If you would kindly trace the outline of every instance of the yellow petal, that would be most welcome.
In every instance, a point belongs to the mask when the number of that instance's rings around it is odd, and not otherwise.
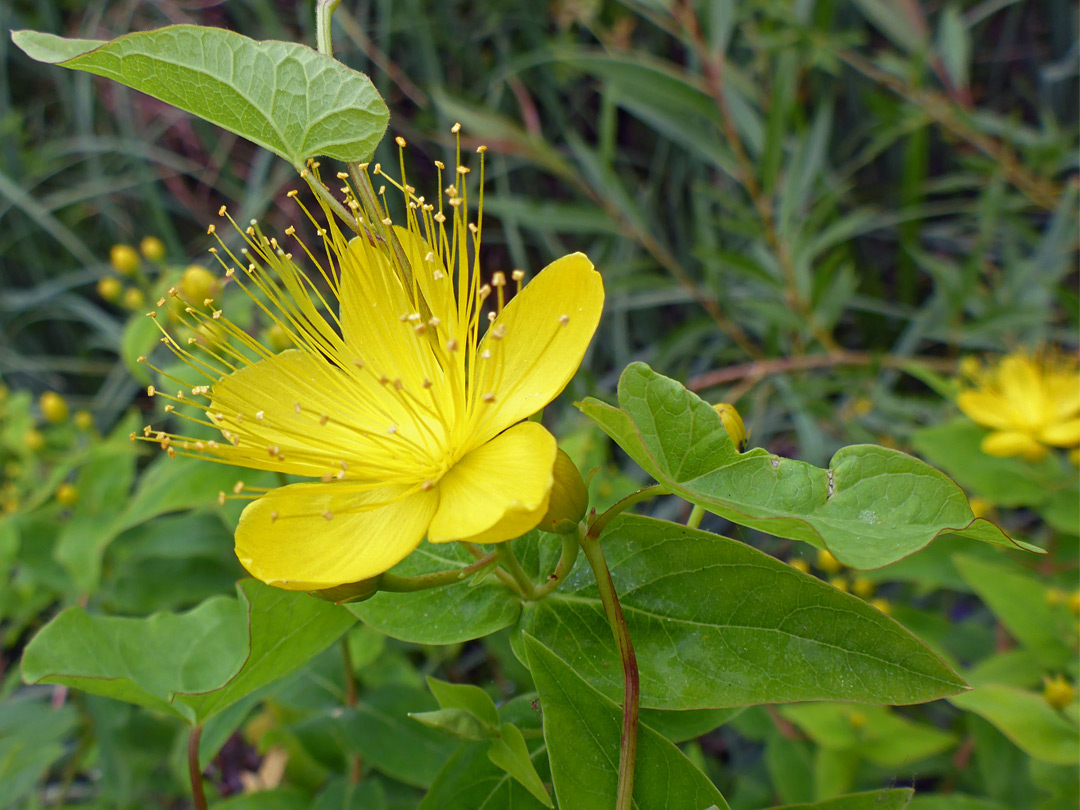
[[[1080,376],[1075,373],[1063,372],[1048,374],[1045,380],[1046,393],[1050,403],[1051,419],[1066,419],[1080,413]]]
[[[235,534],[235,552],[241,563],[256,579],[287,590],[318,590],[364,580],[385,572],[415,549],[424,536],[439,501],[435,492],[411,491],[402,487],[385,487],[364,491],[346,482],[294,484],[274,490],[245,507]]]
[[[1034,427],[1042,422],[1044,410],[1044,397],[1041,371],[1038,365],[1030,356],[1020,354],[1003,357],[997,373],[997,381],[1003,397],[1013,408],[1015,426]]]
[[[1080,419],[1073,419],[1048,426],[1042,430],[1039,436],[1040,441],[1052,445],[1062,447],[1069,447],[1080,444]]]
[[[547,511],[553,480],[553,470],[557,447],[554,437],[538,423],[524,422],[514,426],[464,456],[438,483],[439,507],[429,529],[428,539],[432,542],[464,541],[491,543],[512,539],[536,527]]]
[[[511,300],[489,330],[480,345],[479,374],[473,393],[476,399],[492,394],[494,401],[474,409],[483,424],[477,429],[481,442],[543,408],[560,393],[574,375],[598,325],[604,300],[602,279],[584,253],[575,253],[560,258],[546,267]],[[483,359],[484,350],[491,353],[490,359]]]
[[[961,411],[976,423],[992,428],[1003,429],[1015,426],[1015,417],[1011,405],[999,396],[974,389],[961,392],[957,398],[957,404]]]
[[[992,433],[985,437],[981,444],[981,449],[989,455],[997,457],[1008,457],[1021,456],[1028,460],[1037,461],[1046,455],[1047,449],[1027,434],[1017,431],[1002,431]]]
[[[375,381],[366,382],[359,374],[349,374],[319,357],[294,349],[257,362],[219,380],[212,388],[212,402],[206,415],[225,434],[242,437],[237,447],[224,442],[216,454],[236,465],[308,476],[338,473],[343,459],[354,473],[380,454],[380,444],[364,437],[363,429],[384,435],[389,423],[399,424],[403,438],[417,431],[397,400]],[[378,408],[371,404],[377,398]]]

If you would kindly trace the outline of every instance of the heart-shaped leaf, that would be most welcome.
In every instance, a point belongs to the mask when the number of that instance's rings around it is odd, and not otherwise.
[[[33,59],[99,75],[133,88],[200,117],[272,151],[300,169],[309,157],[326,156],[344,161],[367,160],[382,137],[390,117],[387,108],[368,77],[306,46],[278,41],[256,41],[225,29],[188,25],[177,25],[123,36],[111,41],[71,40],[40,32],[13,31],[12,41]]]
[[[827,470],[799,461],[778,457],[760,448],[739,454],[713,408],[675,381],[658,374],[643,363],[633,363],[624,370],[618,387],[619,409],[590,398],[578,406],[653,477],[672,492],[738,524],[828,549],[839,561],[853,568],[876,568],[906,557],[930,543],[937,536],[949,533],[1000,545],[1019,546],[992,523],[974,517],[963,491],[945,475],[921,461],[901,452],[871,445],[850,446],[836,452]]]
[[[80,606],[66,609],[41,630],[25,649],[22,661],[22,677],[29,683],[60,683],[97,694],[174,713],[192,724],[199,724],[253,691],[295,670],[345,632],[356,621],[346,610],[305,594],[280,590],[247,579],[237,584],[239,600],[216,596],[184,614],[162,612],[143,619],[92,615]]]

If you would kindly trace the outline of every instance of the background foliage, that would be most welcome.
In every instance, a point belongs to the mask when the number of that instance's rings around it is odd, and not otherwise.
[[[816,703],[648,719],[660,733],[641,743],[660,751],[673,740],[705,770],[735,809],[809,801],[852,790],[915,785],[917,808],[1075,807],[1076,702],[1062,714],[1038,696],[1048,675],[1076,681],[1076,621],[1066,601],[1077,585],[1076,505],[1018,496],[1000,477],[1040,480],[1024,466],[979,479],[964,434],[946,395],[960,356],[1056,342],[1075,352],[1078,314],[1076,259],[1077,62],[1075,5],[1063,2],[823,0],[816,2],[427,2],[344,3],[335,16],[337,57],[370,75],[392,110],[391,131],[409,140],[409,177],[420,189],[434,184],[430,160],[448,157],[452,122],[490,147],[485,266],[537,268],[571,249],[585,250],[604,273],[609,301],[601,331],[570,394],[612,399],[619,370],[640,359],[714,400],[738,403],[757,446],[820,466],[844,443],[871,441],[922,453],[954,475],[1015,535],[1052,549],[1039,560],[943,539],[920,554],[854,580],[825,559],[820,575],[869,599],[875,586],[900,622],[931,644],[977,688],[950,701],[903,709]],[[126,438],[155,412],[133,360],[155,339],[134,299],[154,299],[206,249],[205,228],[221,203],[282,231],[293,215],[283,195],[296,184],[293,169],[262,150],[117,85],[28,61],[5,38],[0,100],[0,374],[10,392],[0,407],[4,518],[0,524],[0,783],[9,806],[174,807],[186,794],[181,723],[163,710],[144,710],[56,686],[22,686],[18,663],[34,633],[62,607],[78,604],[95,616],[142,616],[236,594],[230,532],[237,511],[214,500],[235,476],[140,456]],[[500,704],[498,720],[523,727],[536,762],[546,762],[529,703],[536,688],[504,635],[445,647],[394,639],[393,616],[363,616],[366,622],[292,674],[232,704],[223,694],[201,741],[212,784],[239,807],[409,807],[447,807],[456,774],[491,767],[482,746],[452,742],[406,715],[437,708],[423,676],[479,684]],[[4,26],[101,39],[178,21],[225,26],[254,37],[314,42],[309,4],[64,3],[18,1],[0,6]],[[634,469],[563,400],[545,416],[582,468],[601,467],[592,488],[598,507],[637,486]],[[149,234],[165,242],[165,258],[144,262],[112,303],[98,293],[114,243],[136,244]],[[45,423],[36,396],[50,388],[93,415],[93,427]],[[818,562],[805,548],[706,518],[708,528],[744,539],[781,558]],[[574,676],[540,639],[521,652],[550,685]],[[503,807],[514,788],[493,767],[489,794]],[[654,505],[658,516],[684,518],[690,506],[673,498]],[[215,601],[227,638],[236,600]],[[74,506],[55,497],[65,479],[79,490]],[[389,140],[375,158],[394,164]],[[275,791],[239,797],[259,783]],[[493,597],[491,627],[503,626]]]

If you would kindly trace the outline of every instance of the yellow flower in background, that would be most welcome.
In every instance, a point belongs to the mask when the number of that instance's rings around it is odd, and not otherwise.
[[[1000,457],[1020,456],[1030,461],[1037,461],[1046,455],[1049,447],[1074,447],[1080,444],[1080,376],[1076,361],[1057,356],[1016,353],[1003,357],[997,365],[984,368],[976,363],[968,362],[964,370],[975,386],[959,394],[957,405],[973,421],[993,431],[983,439],[982,450],[987,454]]]
[[[186,417],[220,430],[220,441],[145,429],[143,438],[158,443],[169,452],[207,457],[227,464],[302,476],[313,480],[262,491],[237,482],[230,497],[255,498],[242,513],[235,537],[237,557],[252,576],[289,590],[323,590],[376,577],[408,555],[426,537],[432,542],[502,543],[536,527],[549,507],[557,449],[554,437],[539,423],[523,421],[557,397],[574,374],[599,322],[604,296],[602,281],[589,260],[578,252],[554,261],[526,285],[522,271],[492,273],[487,284],[479,258],[483,214],[470,221],[466,187],[468,168],[459,165],[443,199],[430,203],[404,182],[387,181],[404,193],[406,224],[395,227],[386,213],[385,186],[374,193],[366,166],[357,178],[366,188],[343,187],[344,202],[368,237],[346,238],[325,206],[329,228],[312,218],[326,254],[317,258],[289,227],[285,233],[297,241],[298,259],[253,223],[242,232],[247,246],[237,256],[221,241],[216,252],[230,280],[249,294],[291,348],[276,354],[232,322],[214,302],[189,301],[180,314],[186,325],[212,324],[230,339],[219,344],[181,343],[166,333],[164,342],[204,378],[171,394],[151,388],[149,393],[172,400],[165,410],[181,415],[184,405],[200,413]],[[361,216],[363,200],[381,200],[377,217]]]

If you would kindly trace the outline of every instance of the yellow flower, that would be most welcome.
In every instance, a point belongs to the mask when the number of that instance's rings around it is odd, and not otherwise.
[[[297,241],[297,258],[253,223],[241,233],[247,242],[240,259],[222,242],[213,250],[226,268],[226,278],[249,294],[293,347],[276,354],[235,325],[213,302],[190,301],[181,313],[186,326],[212,322],[232,339],[223,345],[187,344],[165,335],[167,345],[205,378],[171,396],[151,387],[149,394],[169,398],[171,412],[193,405],[207,415],[189,417],[220,430],[220,442],[144,429],[143,437],[174,453],[206,456],[228,464],[314,479],[264,491],[238,483],[229,497],[254,498],[241,515],[235,539],[237,557],[252,576],[288,590],[323,590],[376,577],[408,555],[426,537],[432,542],[494,543],[509,540],[537,526],[549,508],[557,449],[554,437],[538,423],[524,420],[557,397],[574,374],[599,322],[604,294],[600,276],[579,252],[555,260],[525,286],[522,271],[487,273],[479,259],[482,215],[469,222],[466,167],[460,166],[443,198],[430,203],[405,184],[386,179],[404,193],[407,217],[404,228],[393,226],[384,206],[354,223],[367,235],[347,239],[324,205],[329,228],[315,222],[326,256],[318,260],[289,227],[284,233]],[[364,186],[342,188],[348,210],[371,212],[366,200],[377,200],[365,167],[357,178]]]
[[[1075,362],[1056,357],[1016,353],[1003,357],[998,365],[969,374],[976,386],[964,391],[957,398],[958,407],[973,421],[992,430],[982,441],[982,450],[989,455],[1001,457],[1020,456],[1030,461],[1037,461],[1047,454],[1048,446],[1071,447],[1080,444],[1080,376]]]

